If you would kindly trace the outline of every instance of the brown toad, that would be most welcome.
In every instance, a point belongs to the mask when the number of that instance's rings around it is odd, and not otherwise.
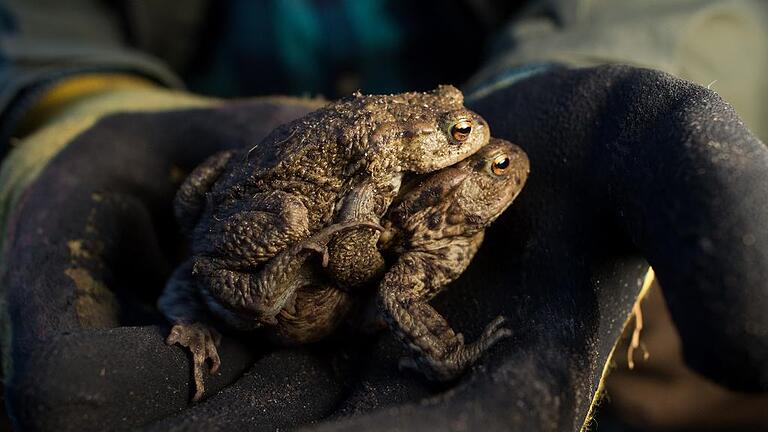
[[[501,338],[509,335],[509,330],[500,327],[504,320],[500,316],[488,325],[479,340],[468,345],[427,302],[463,273],[481,244],[485,230],[512,202],[524,186],[529,170],[529,163],[526,155],[520,148],[504,140],[492,139],[490,143],[468,159],[430,175],[410,189],[401,191],[382,221],[385,229],[379,244],[391,264],[374,293],[383,317],[394,332],[415,355],[402,365],[418,368],[431,379],[448,380],[457,376],[480,357],[484,351]],[[324,279],[318,265],[306,259],[319,250],[335,231],[342,231],[349,227],[334,225],[287,250],[269,262],[268,267],[262,274],[263,282],[275,284],[275,289],[298,289],[295,308],[282,310],[277,317],[277,324],[267,329],[268,334],[282,343],[292,344],[316,341],[327,335],[342,321],[353,302],[360,298]]]
[[[452,86],[442,86],[431,92],[365,96],[358,94],[332,103],[299,119],[279,127],[253,148],[222,152],[212,157],[192,172],[178,192],[175,205],[177,219],[191,240],[193,257],[178,268],[167,285],[159,304],[166,317],[175,324],[167,342],[180,342],[192,349],[196,376],[207,357],[217,364],[214,333],[198,323],[206,322],[208,309],[229,324],[252,329],[275,323],[277,314],[285,308],[292,309],[296,294],[288,290],[272,291],[273,284],[257,283],[265,262],[287,248],[332,224],[351,224],[329,240],[327,255],[330,263],[326,271],[339,286],[355,286],[374,277],[385,265],[376,245],[378,233],[370,223],[377,223],[399,190],[403,173],[426,173],[443,168],[464,159],[489,141],[489,127],[482,118],[463,107],[463,95]]]
[[[402,196],[387,215],[381,247],[397,258],[379,284],[376,294],[382,315],[390,328],[412,352],[414,356],[400,365],[419,369],[431,380],[452,380],[479,358],[483,352],[500,339],[509,335],[511,331],[500,327],[504,320],[500,316],[487,325],[479,340],[466,345],[463,336],[455,332],[441,315],[427,303],[431,299],[464,272],[483,241],[484,231],[515,199],[524,185],[529,172],[529,162],[525,153],[516,145],[500,139],[492,139],[490,143],[468,159],[434,174],[416,188]]]

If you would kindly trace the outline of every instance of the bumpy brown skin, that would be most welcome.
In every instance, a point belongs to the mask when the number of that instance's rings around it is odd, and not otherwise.
[[[498,317],[487,326],[480,339],[471,344],[465,344],[462,334],[454,332],[445,319],[427,303],[465,270],[481,244],[485,229],[511,204],[523,187],[529,172],[529,162],[525,153],[518,147],[504,140],[492,139],[490,143],[470,158],[432,176],[394,205],[387,216],[382,246],[398,257],[396,262],[390,267],[379,286],[377,295],[382,313],[389,326],[413,353],[412,359],[401,362],[401,366],[417,368],[429,378],[436,380],[449,380],[455,378],[480,357],[484,351],[500,339],[509,335],[511,331],[500,327],[504,318]]]
[[[442,86],[433,92],[378,96],[357,95],[335,102],[300,119],[279,127],[253,148],[216,156],[199,168],[181,188],[176,206],[177,217],[186,226],[196,226],[192,233],[194,252],[199,268],[212,270],[199,276],[206,279],[205,288],[214,299],[228,309],[245,310],[270,322],[285,305],[268,301],[252,292],[249,280],[266,260],[329,224],[353,221],[378,222],[399,189],[402,175],[407,172],[426,173],[451,165],[467,157],[489,141],[489,129],[484,120],[464,107],[462,94],[451,86]],[[363,262],[377,262],[380,269],[384,263],[376,248],[377,232],[362,228],[358,233],[349,232],[330,244],[330,256],[344,254],[350,244],[354,244],[357,259]],[[329,271],[340,285],[351,285],[369,279],[377,270],[361,266],[334,266],[341,260],[332,259]],[[464,121],[471,121],[471,133],[459,140],[453,128]],[[349,273],[346,269],[364,269],[372,274]]]
[[[523,187],[529,171],[528,159],[520,148],[504,140],[492,139],[491,143],[466,160],[433,174],[401,195],[383,219],[384,230],[380,246],[394,261],[379,285],[376,295],[383,315],[389,326],[413,352],[414,357],[400,364],[420,369],[429,379],[448,380],[456,377],[479,358],[486,349],[510,333],[501,326],[503,318],[499,317],[490,323],[478,341],[468,345],[427,302],[465,270],[482,242],[484,229],[508,207]],[[291,273],[302,276],[284,279],[280,283],[290,281],[298,286],[296,308],[278,315],[277,325],[269,329],[270,333],[283,343],[301,343],[320,339],[334,329],[346,313],[353,299],[344,291],[322,279],[305,260],[304,255],[284,253],[279,256],[284,263],[291,263]],[[313,236],[314,244],[323,244]],[[294,250],[303,249],[300,243]],[[281,266],[274,266],[272,272]]]
[[[161,309],[172,322],[177,333],[206,320],[197,304],[203,301],[216,316],[237,327],[251,329],[275,323],[280,311],[294,309],[295,292],[266,292],[259,275],[266,261],[331,224],[362,222],[377,223],[397,194],[404,172],[425,173],[440,169],[462,160],[487,143],[490,137],[489,127],[482,118],[463,107],[463,95],[452,86],[442,86],[432,92],[377,96],[355,95],[330,104],[295,121],[279,127],[254,147],[215,155],[193,171],[178,192],[175,207],[177,219],[192,241],[193,258],[175,272],[159,302]],[[338,286],[351,288],[375,277],[384,267],[384,261],[376,246],[379,231],[361,225],[356,230],[346,230],[328,242],[329,263],[326,272]],[[205,346],[205,352],[215,352],[215,347]],[[202,368],[201,363],[195,360],[195,368]]]

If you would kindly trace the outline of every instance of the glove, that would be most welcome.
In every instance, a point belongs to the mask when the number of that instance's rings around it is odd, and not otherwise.
[[[428,403],[403,405],[334,424],[326,422],[320,430],[355,430],[375,424],[375,429],[579,430],[588,423],[614,347],[636,299],[649,288],[654,278],[646,269],[652,264],[683,340],[684,355],[689,366],[710,379],[737,391],[765,392],[768,381],[763,361],[768,353],[768,322],[763,314],[768,300],[762,281],[768,271],[764,250],[768,236],[762,220],[768,203],[766,149],[745,127],[731,107],[711,91],[656,71],[616,66],[574,70],[552,69],[503,88],[490,91],[470,105],[488,120],[493,134],[521,145],[531,159],[531,176],[519,199],[488,232],[481,253],[459,283],[440,300],[455,308],[460,329],[495,313],[505,314],[516,335],[470,377],[448,393],[438,395]],[[372,395],[386,393],[384,379],[380,388],[368,391]]]
[[[2,166],[2,219],[4,230],[1,286],[8,306],[3,312],[6,398],[11,418],[19,429],[39,430],[122,429],[135,427],[177,412],[188,405],[189,360],[182,348],[166,346],[167,324],[157,312],[154,304],[176,259],[183,253],[182,240],[171,214],[171,201],[184,175],[211,153],[265,136],[272,128],[318,107],[318,102],[284,98],[221,106],[218,102],[153,88],[132,88],[98,94],[76,104],[46,127],[19,144]],[[221,349],[225,364],[218,375],[207,381],[213,393],[236,379],[264,349],[226,338]]]
[[[588,422],[613,350],[638,296],[651,282],[648,263],[653,266],[681,334],[688,363],[703,374],[734,389],[766,391],[768,377],[760,362],[768,353],[768,324],[762,314],[768,299],[760,284],[768,270],[764,249],[768,238],[760,218],[768,202],[766,148],[742,124],[734,111],[713,92],[659,72],[625,67],[574,69],[553,68],[507,86],[484,92],[469,106],[488,119],[493,135],[519,144],[531,158],[531,176],[517,202],[486,232],[486,241],[468,271],[434,302],[451,324],[473,340],[491,318],[504,314],[515,335],[497,344],[477,367],[451,386],[430,385],[419,376],[395,370],[401,349],[391,335],[339,338],[320,345],[291,349],[271,347],[250,335],[225,334],[220,376],[206,379],[207,400],[187,406],[192,390],[189,362],[183,349],[162,343],[167,327],[152,306],[170,270],[184,255],[169,209],[175,186],[192,167],[214,151],[252,143],[276,125],[308,112],[311,104],[281,99],[108,116],[81,130],[37,174],[10,208],[4,245],[2,285],[6,297],[5,334],[6,401],[18,429],[117,429],[180,430],[297,428],[322,430],[463,429],[554,431],[577,430]],[[4,171],[13,167],[14,154],[4,163]],[[62,129],[48,132],[60,138]]]

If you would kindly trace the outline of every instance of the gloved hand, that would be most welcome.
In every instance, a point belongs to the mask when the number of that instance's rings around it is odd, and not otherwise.
[[[155,303],[172,267],[184,253],[183,240],[172,216],[171,201],[184,175],[211,153],[259,139],[278,125],[298,117],[323,103],[319,101],[278,98],[226,104],[154,88],[130,88],[98,93],[74,104],[47,126],[20,142],[5,161],[0,173],[4,255],[2,259],[2,287],[7,306],[3,312],[6,400],[13,420],[20,429],[38,430],[123,429],[143,425],[185,408],[189,401],[189,363],[185,350],[164,345],[169,326],[156,310]],[[219,374],[207,379],[212,393],[236,379],[265,348],[256,344],[248,346],[226,337],[221,348],[225,362]],[[315,363],[300,354],[289,353],[298,365]]]
[[[531,177],[516,203],[487,231],[485,244],[464,276],[434,302],[440,311],[471,340],[493,316],[505,315],[515,335],[499,343],[477,367],[452,386],[435,386],[395,367],[402,350],[390,335],[332,340],[314,347],[281,350],[244,335],[224,335],[221,376],[207,379],[208,399],[190,407],[191,371],[183,349],[162,343],[167,326],[151,306],[170,270],[184,252],[171,218],[170,199],[184,172],[218,149],[250,145],[274,126],[311,109],[292,100],[259,101],[150,113],[120,114],[105,118],[75,137],[43,169],[11,209],[6,231],[2,283],[6,296],[6,398],[17,425],[31,429],[116,429],[191,430],[293,427],[324,430],[461,429],[556,431],[577,430],[586,422],[612,350],[653,265],[681,334],[689,363],[702,373],[736,389],[766,391],[768,374],[761,363],[768,353],[768,319],[760,313],[768,306],[768,296],[761,285],[768,271],[768,229],[761,224],[767,201],[768,152],[715,93],[658,72],[621,66],[575,70],[553,69],[489,92],[469,105],[489,121],[493,135],[519,144],[531,158]]]
[[[521,145],[531,158],[531,175],[519,199],[488,232],[481,253],[459,283],[442,300],[460,329],[495,313],[506,314],[515,333],[481,368],[449,393],[437,396],[431,403],[407,405],[324,426],[321,430],[354,430],[374,423],[376,430],[433,428],[483,430],[578,430],[589,421],[589,413],[608,367],[610,354],[638,296],[651,285],[646,262],[652,264],[681,335],[687,363],[699,373],[734,390],[758,392],[768,391],[768,378],[764,359],[768,357],[768,320],[763,313],[768,303],[763,281],[768,272],[768,258],[762,252],[768,244],[768,231],[762,221],[768,208],[768,150],[746,128],[731,107],[711,91],[656,71],[614,66],[572,70],[554,68],[502,88],[491,88],[469,105],[488,120],[493,134]],[[370,395],[382,394],[387,387],[382,379],[381,391],[369,390]]]

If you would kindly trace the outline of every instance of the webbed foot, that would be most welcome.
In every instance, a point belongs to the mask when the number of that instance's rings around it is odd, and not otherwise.
[[[212,362],[209,370],[211,374],[215,374],[219,369],[221,362],[217,349],[221,341],[221,335],[214,329],[206,325],[199,323],[177,323],[172,328],[166,340],[166,344],[171,345],[178,343],[180,345],[189,349],[192,353],[193,367],[193,374],[195,386],[195,393],[192,399],[194,402],[199,401],[202,397],[204,392],[203,369],[205,363],[208,359]]]

